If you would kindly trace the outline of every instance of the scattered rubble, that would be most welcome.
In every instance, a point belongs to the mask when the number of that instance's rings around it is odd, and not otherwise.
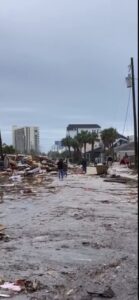
[[[13,283],[7,282],[5,282],[1,285],[0,286],[1,289],[11,290],[16,292],[20,292],[21,291],[21,287],[20,286]]]
[[[1,240],[6,242],[9,241],[9,236],[5,235],[5,233],[0,232],[0,242]]]
[[[5,231],[5,226],[1,224],[0,225],[0,241],[5,241],[5,242],[9,241],[9,236],[5,234],[4,229]]]
[[[109,177],[114,178],[118,180],[119,177],[119,180],[123,178],[126,179],[131,180],[129,179],[137,181],[138,179],[138,173],[131,169],[126,165],[120,165],[120,164],[116,162],[117,163],[115,163],[109,168],[107,174],[108,172]]]
[[[17,280],[15,284],[20,287],[20,290],[29,292],[30,293],[34,292],[41,289],[43,287],[41,283],[40,282],[36,280],[32,281],[28,280],[20,279],[18,280]]]
[[[35,280],[34,281],[23,279],[19,279],[14,282],[9,282],[2,280],[1,279],[0,285],[0,289],[3,290],[9,291],[9,294],[4,294],[0,292],[0,297],[4,297],[6,298],[11,297],[15,294],[16,295],[18,293],[33,293],[43,288],[43,286],[39,281]]]
[[[0,225],[0,232],[4,230],[5,230],[5,226],[1,224]]]
[[[57,192],[56,186],[52,186],[48,185],[53,181],[53,176],[57,176],[57,162],[52,160],[46,156],[35,156],[13,155],[9,155],[8,160],[9,162],[4,169],[0,171],[0,204],[4,203],[4,195],[10,194],[14,194],[22,196],[32,195],[36,195],[37,191],[34,190],[34,186],[39,188],[39,185],[43,186],[43,184],[49,193],[53,194]],[[82,174],[82,169],[80,166],[68,164],[68,170],[69,174]]]
[[[4,192],[2,191],[0,191],[0,203],[3,203]]]
[[[21,178],[21,176],[28,176],[32,174],[43,173],[47,172],[56,171],[57,170],[57,166],[55,161],[53,161],[46,156],[45,157],[41,156],[34,156],[36,157],[31,156],[11,155],[8,156],[9,160],[9,162],[8,169],[6,166],[4,170],[0,172],[0,176],[10,176],[11,174],[11,179],[14,180]]]
[[[111,288],[112,287],[107,287],[105,290],[101,291],[97,291],[95,292],[90,290],[86,291],[89,293],[87,294],[90,294],[94,297],[99,297],[109,299],[113,298],[115,295],[115,294]]]
[[[17,299],[25,295],[25,299],[40,300],[46,299],[77,300],[88,300],[96,298],[103,298],[107,299],[114,298],[119,296],[118,292],[119,286],[117,282],[121,280],[125,274],[129,277],[125,285],[129,284],[129,291],[133,289],[130,279],[134,281],[133,275],[135,271],[135,240],[136,228],[134,215],[136,212],[134,207],[128,203],[128,196],[133,201],[136,196],[136,191],[128,189],[128,186],[122,186],[109,184],[105,184],[104,181],[123,180],[120,174],[105,174],[104,180],[100,177],[95,175],[93,179],[85,175],[82,176],[82,171],[80,167],[75,165],[69,165],[69,172],[72,176],[68,177],[67,182],[62,183],[52,176],[57,174],[57,168],[56,163],[46,159],[40,160],[29,158],[22,162],[20,161],[13,165],[14,171],[9,168],[7,171],[0,172],[0,200],[4,201],[1,208],[6,207],[4,219],[4,221],[9,230],[10,238],[5,233],[6,229],[4,225],[0,224],[0,243],[2,254],[4,258],[1,262],[1,272],[9,278],[8,280],[0,280],[0,298],[10,298]],[[11,204],[6,206],[6,199],[15,199],[7,194],[18,194],[16,199],[20,199],[22,203],[18,202],[16,211],[16,203],[9,202]],[[124,253],[129,253],[130,259],[120,258]],[[28,205],[24,199],[29,201],[31,198],[36,201]],[[94,281],[99,281],[99,287],[96,288]],[[128,294],[124,285],[122,293]],[[12,278],[21,278],[22,278],[12,282]],[[119,277],[113,281],[118,272]],[[38,281],[41,275],[42,283]],[[12,251],[11,257],[8,251]],[[90,287],[86,287],[89,281]],[[116,254],[117,259],[113,261]],[[57,195],[58,191],[62,192]]]

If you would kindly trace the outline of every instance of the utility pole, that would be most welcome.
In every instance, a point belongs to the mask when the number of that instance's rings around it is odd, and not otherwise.
[[[0,155],[2,161],[3,159],[3,153],[2,144],[1,131],[0,134]]]
[[[132,56],[131,58],[131,70],[132,86],[132,91],[133,107],[133,113],[134,129],[134,139],[135,155],[135,168],[138,168],[138,144],[137,129],[137,123],[136,108],[135,90],[135,84],[134,69],[134,62]]]
[[[131,58],[131,62],[129,68],[129,73],[127,78],[126,76],[127,88],[132,88],[132,92],[133,108],[133,114],[134,130],[134,143],[135,155],[135,159],[134,164],[135,162],[135,167],[137,170],[138,166],[138,145],[137,128],[137,122],[136,107],[135,90],[135,85],[134,68],[134,62],[132,56]]]

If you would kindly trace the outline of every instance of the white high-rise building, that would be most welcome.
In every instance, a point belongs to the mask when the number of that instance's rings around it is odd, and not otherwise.
[[[12,131],[13,141],[13,145],[17,152],[18,151],[20,153],[31,153],[32,151],[35,153],[39,153],[40,149],[39,148],[39,128],[37,127],[21,127],[13,126]]]

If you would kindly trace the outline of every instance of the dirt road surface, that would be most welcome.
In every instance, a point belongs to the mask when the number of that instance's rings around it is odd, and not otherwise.
[[[31,280],[39,280],[44,287],[34,293],[23,293],[13,296],[12,299],[17,300],[47,300],[57,299],[81,300],[102,299],[98,291],[103,291],[109,286],[116,295],[111,298],[121,300],[137,300],[137,189],[131,185],[105,182],[98,176],[76,175],[70,175],[61,182],[55,177],[52,183],[47,182],[41,186],[35,187],[36,191],[36,195],[5,194],[4,203],[0,204],[0,223],[6,225],[6,234],[10,236],[8,241],[0,241],[0,276],[6,280],[13,282],[17,279],[25,278]],[[92,294],[96,291],[96,295]]]

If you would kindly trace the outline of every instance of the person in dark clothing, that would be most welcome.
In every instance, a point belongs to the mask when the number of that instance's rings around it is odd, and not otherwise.
[[[113,160],[114,159],[110,156],[108,156],[107,163],[108,167],[112,166]]]
[[[83,158],[81,165],[82,163],[82,169],[85,174],[87,171],[87,162],[85,158]]]
[[[64,171],[64,164],[62,159],[60,159],[57,164],[58,169],[59,179],[62,179],[63,181]]]

